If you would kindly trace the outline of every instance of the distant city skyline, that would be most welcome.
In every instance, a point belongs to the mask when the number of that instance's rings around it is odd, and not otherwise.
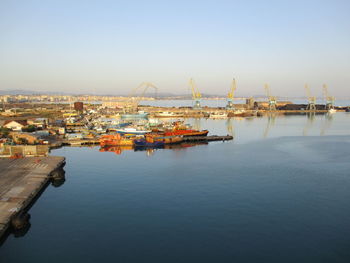
[[[162,93],[184,94],[189,93],[188,80],[193,77],[200,92],[210,94],[226,94],[234,77],[237,81],[237,96],[264,95],[264,83],[269,83],[272,95],[298,97],[305,96],[304,86],[307,82],[314,96],[322,97],[322,84],[328,84],[330,94],[338,97],[349,96],[350,70],[350,1],[179,1],[168,3],[160,1],[11,1],[4,0],[0,5],[0,90],[29,90],[85,94],[127,94],[145,80],[155,84]]]

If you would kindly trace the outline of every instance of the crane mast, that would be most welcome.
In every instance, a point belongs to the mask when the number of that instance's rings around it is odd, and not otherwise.
[[[335,96],[334,98],[334,96],[330,96],[328,92],[328,87],[325,83],[323,86],[323,92],[325,100],[325,109],[330,110],[330,109],[334,109]]]
[[[230,110],[233,110],[234,109],[234,105],[233,103],[236,87],[236,81],[234,78],[232,81],[230,90],[227,96],[227,104],[226,108]]]
[[[305,84],[305,88],[308,99],[308,104],[306,110],[315,111],[316,109],[316,97],[311,95],[311,94],[308,84]]]
[[[132,91],[129,96],[130,98],[129,102],[127,106],[127,111],[137,111],[138,105],[141,99],[142,99],[149,88],[153,88],[155,91],[155,97],[157,97],[158,88],[153,84],[150,82],[142,82],[139,86],[132,90]]]
[[[194,80],[191,78],[189,82],[189,84],[191,88],[192,94],[192,98],[194,102],[194,104],[193,108],[196,109],[201,109],[201,105],[200,103],[201,97],[201,93],[197,90]]]
[[[267,98],[268,96],[269,105],[269,109],[270,111],[274,111],[276,110],[276,106],[277,102],[276,103],[276,98],[275,96],[271,96],[270,89],[268,84],[265,84],[264,86],[266,94]]]

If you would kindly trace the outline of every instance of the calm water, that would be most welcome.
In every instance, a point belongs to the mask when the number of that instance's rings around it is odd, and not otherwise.
[[[51,154],[67,156],[66,182],[59,187],[49,186],[31,209],[31,227],[26,235],[17,239],[11,234],[0,248],[0,262],[8,263],[15,262],[350,262],[350,256],[350,190],[349,158],[350,150],[350,114],[338,113],[330,116],[318,115],[313,117],[297,116],[223,120],[187,120],[202,129],[209,128],[212,134],[235,134],[234,142],[214,142],[209,144],[179,149],[162,149],[152,152],[125,150],[119,156],[113,152],[100,152],[98,147],[88,148],[65,148],[54,150]]]

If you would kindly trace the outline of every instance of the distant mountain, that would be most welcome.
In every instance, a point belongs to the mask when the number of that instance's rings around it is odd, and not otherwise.
[[[68,93],[62,92],[58,92],[42,91],[42,92],[30,90],[25,90],[18,89],[14,90],[0,90],[0,95],[43,95],[71,95]]]
[[[24,90],[0,90],[0,95],[36,95],[40,93],[32,91]]]

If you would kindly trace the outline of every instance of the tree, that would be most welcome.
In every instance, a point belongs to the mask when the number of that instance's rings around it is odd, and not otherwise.
[[[7,138],[9,134],[9,133],[11,130],[5,127],[1,127],[0,130],[0,138]]]
[[[22,131],[27,132],[32,132],[36,131],[36,126],[32,125],[29,125],[27,126],[23,128],[22,127]]]

